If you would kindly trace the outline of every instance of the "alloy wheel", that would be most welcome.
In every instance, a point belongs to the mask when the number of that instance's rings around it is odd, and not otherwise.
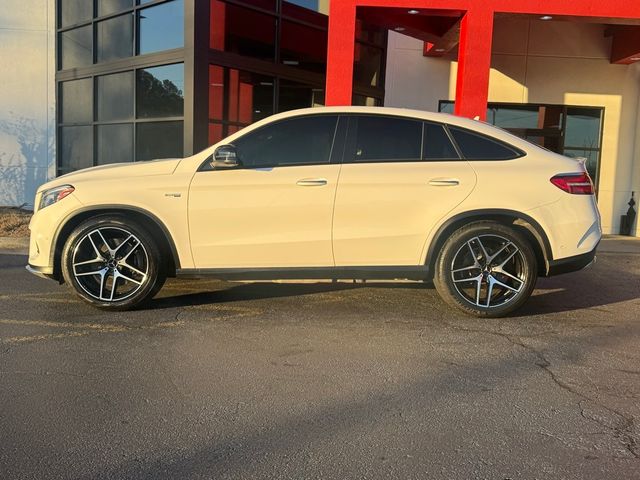
[[[451,278],[458,293],[468,302],[475,306],[488,309],[503,306],[515,300],[524,289],[527,279],[527,271],[525,258],[522,252],[514,242],[499,235],[487,234],[474,237],[461,246],[456,253],[451,264]]]
[[[109,226],[94,229],[84,235],[78,242],[73,252],[72,265],[72,273],[77,284],[91,297],[102,302],[117,302],[127,299],[143,288],[149,276],[150,263],[148,254],[144,245],[138,237],[125,229]]]

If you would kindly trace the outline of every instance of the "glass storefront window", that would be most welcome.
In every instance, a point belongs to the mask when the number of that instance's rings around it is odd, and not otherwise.
[[[176,121],[174,122],[145,122],[137,124],[136,139],[136,160],[150,160],[162,158],[183,158],[183,145],[184,141],[183,134],[184,127],[182,121]]]
[[[93,2],[86,0],[60,0],[59,5],[59,23],[61,28],[90,20],[93,15]]]
[[[96,94],[97,118],[98,121],[106,121],[129,120],[133,118],[133,107],[134,75],[132,71],[97,77],[97,90]]]
[[[169,65],[138,70],[136,81],[136,94],[137,118],[166,117],[182,117],[184,112],[184,68],[182,64]]]
[[[59,172],[64,173],[93,166],[93,135],[91,126],[69,126],[69,127],[60,127],[59,132],[60,159],[58,161]]]
[[[91,25],[66,31],[59,34],[59,66],[61,70],[87,66],[93,64],[92,43],[92,28]]]
[[[283,10],[286,4],[291,4],[299,6],[308,9],[318,11],[319,9],[319,0],[284,0],[283,3]]]
[[[96,57],[97,62],[103,62],[132,56],[133,52],[133,14],[126,14],[120,16],[108,19],[97,23],[96,28]]]
[[[171,0],[173,1],[152,6],[138,11],[138,54],[144,54],[184,47],[184,9],[183,0]]]
[[[101,125],[97,126],[97,164],[100,165],[112,163],[127,162],[133,161],[133,124],[109,124],[107,125]]]
[[[210,48],[268,61],[275,61],[276,21],[275,17],[252,10],[216,0],[212,0],[211,5],[211,23]]]
[[[280,46],[280,54],[281,62],[285,65],[293,66],[307,70],[325,74],[326,70],[327,40],[327,35],[326,31],[314,29],[304,25],[284,20],[282,22]],[[302,37],[306,40],[301,41]]]
[[[489,108],[489,112],[494,116],[491,120],[494,125],[504,128],[538,128],[539,114],[539,108],[536,106],[512,107]]]
[[[134,0],[97,0],[97,16],[103,16],[108,15],[122,11],[127,9],[133,7]]]
[[[91,78],[86,78],[78,80],[68,81],[60,83],[59,97],[60,107],[60,123],[91,123],[93,120],[93,91]]]
[[[272,77],[226,68],[220,66],[210,65],[209,70],[209,144],[216,143],[241,128],[261,119],[273,114],[274,88],[275,81]]]
[[[302,83],[282,79],[280,85],[278,103],[278,112],[282,112],[296,109],[321,106],[324,105],[324,90],[321,88]]]
[[[569,148],[599,148],[600,144],[600,132],[602,120],[602,109],[578,108],[568,108],[567,115],[565,137],[565,145]]]

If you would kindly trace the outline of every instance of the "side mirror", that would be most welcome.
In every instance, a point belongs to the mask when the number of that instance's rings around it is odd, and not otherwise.
[[[211,164],[213,168],[232,168],[241,165],[237,157],[237,151],[234,145],[228,144],[230,145],[223,145],[217,148],[214,153],[212,159]]]

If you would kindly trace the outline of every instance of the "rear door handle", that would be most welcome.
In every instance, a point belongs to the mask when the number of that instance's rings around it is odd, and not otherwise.
[[[437,186],[458,186],[460,183],[459,179],[453,178],[435,178],[427,182],[430,184],[428,185]]]
[[[306,179],[302,179],[298,180],[296,184],[299,186],[323,186],[328,184],[327,180],[323,178],[304,178]]]

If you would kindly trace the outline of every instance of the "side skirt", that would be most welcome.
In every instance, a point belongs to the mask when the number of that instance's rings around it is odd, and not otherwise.
[[[376,266],[374,267],[301,267],[279,268],[227,268],[205,269],[179,269],[175,272],[177,277],[196,278],[206,277],[224,280],[291,280],[324,279],[352,279],[375,280],[398,280],[402,279],[419,281],[429,279],[428,266]]]

